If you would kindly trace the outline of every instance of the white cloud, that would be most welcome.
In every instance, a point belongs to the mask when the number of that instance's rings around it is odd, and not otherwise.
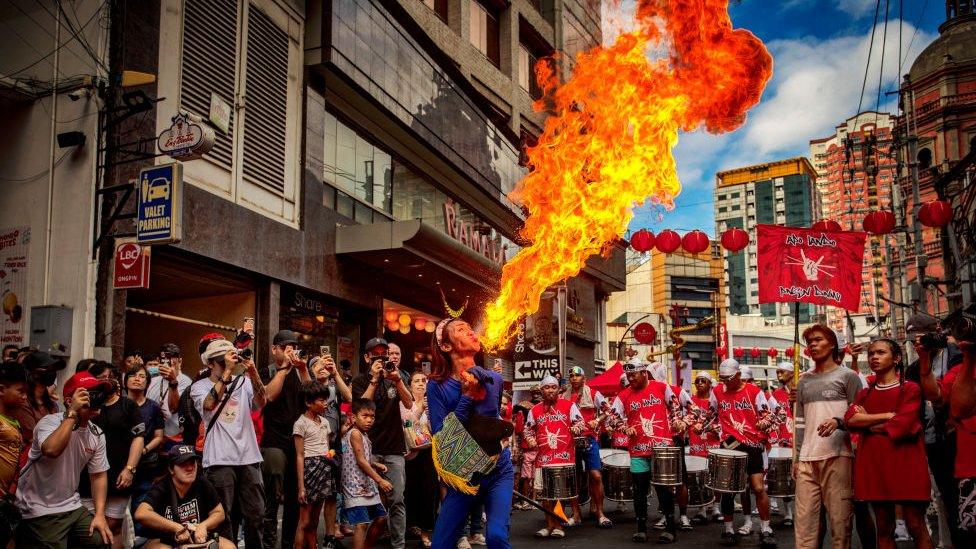
[[[877,6],[877,0],[839,0],[837,7],[840,10],[854,17],[861,17],[873,13]]]

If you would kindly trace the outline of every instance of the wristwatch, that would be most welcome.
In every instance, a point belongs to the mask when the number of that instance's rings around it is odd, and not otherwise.
[[[64,412],[64,418],[65,420],[69,419],[73,419],[77,420],[79,416],[78,412],[76,411],[69,410]]]
[[[126,465],[125,469],[129,471],[131,474],[135,474],[136,470],[136,467],[131,465]]]

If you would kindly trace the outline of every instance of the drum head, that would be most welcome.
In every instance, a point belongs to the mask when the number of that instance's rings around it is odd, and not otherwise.
[[[708,468],[708,462],[707,458],[696,456],[686,456],[685,459],[686,470],[689,472],[706,471]]]
[[[611,453],[602,458],[602,464],[612,467],[623,467],[629,469],[631,461],[629,453],[621,450],[611,450]]]
[[[709,454],[712,455],[713,454],[718,456],[733,457],[747,457],[746,453],[741,451],[725,449],[721,448],[715,449],[709,449]]]
[[[788,458],[792,460],[793,454],[793,449],[791,448],[774,447],[769,450],[769,458]]]

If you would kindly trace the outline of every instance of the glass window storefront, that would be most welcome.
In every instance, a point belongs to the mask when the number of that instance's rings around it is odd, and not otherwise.
[[[341,123],[330,113],[326,113],[323,170],[323,180],[337,190],[381,211],[390,212],[392,192],[392,161],[389,155],[359,135],[351,128]]]

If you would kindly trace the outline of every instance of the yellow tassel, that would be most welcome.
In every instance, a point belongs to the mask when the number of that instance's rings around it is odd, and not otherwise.
[[[432,441],[432,456],[435,468],[440,478],[444,483],[458,491],[468,495],[475,495],[479,487],[470,485],[463,477],[454,474],[441,467],[438,457],[438,443],[436,437]]]

